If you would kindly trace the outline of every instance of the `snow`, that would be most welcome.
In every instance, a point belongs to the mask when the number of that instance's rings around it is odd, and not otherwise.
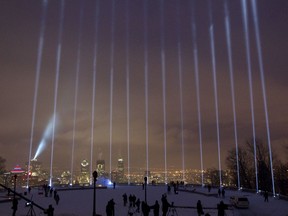
[[[205,213],[209,213],[211,215],[217,215],[216,206],[222,199],[225,204],[230,204],[229,200],[231,196],[246,196],[250,203],[249,209],[237,209],[231,206],[226,212],[227,216],[233,215],[236,216],[267,216],[271,215],[284,216],[288,216],[288,202],[274,198],[269,197],[269,202],[264,202],[263,196],[246,192],[226,190],[225,198],[216,197],[217,189],[212,189],[210,193],[208,193],[206,188],[197,187],[192,189],[185,189],[185,191],[181,191],[177,194],[174,194],[172,189],[171,194],[167,194],[166,186],[149,186],[147,188],[147,197],[148,205],[153,205],[157,199],[161,206],[161,196],[166,192],[168,201],[170,203],[174,202],[176,212],[173,214],[180,216],[197,215],[195,207],[198,200],[201,200]],[[65,190],[58,190],[58,192],[60,199],[59,205],[56,205],[55,200],[51,197],[47,197],[38,194],[38,190],[34,187],[30,194],[26,195],[27,198],[32,199],[35,203],[47,209],[50,203],[55,208],[54,215],[57,216],[81,216],[92,215],[93,209],[93,189]],[[133,194],[142,201],[145,199],[145,192],[142,188],[142,186],[116,186],[116,189],[110,188],[96,190],[96,212],[100,215],[106,215],[105,208],[108,201],[113,198],[115,203],[115,216],[126,216],[128,212],[128,207],[124,207],[122,197],[125,192],[128,195]],[[0,216],[12,215],[12,202],[0,202]],[[19,200],[17,216],[27,215],[30,207],[25,207],[26,200]],[[42,210],[40,210],[34,206],[35,215],[45,215]],[[0,196],[1,198],[7,194],[1,191]],[[171,211],[167,216],[172,216],[173,212]],[[180,208],[182,207],[194,207],[192,208]],[[150,215],[153,215],[153,211],[150,211]]]

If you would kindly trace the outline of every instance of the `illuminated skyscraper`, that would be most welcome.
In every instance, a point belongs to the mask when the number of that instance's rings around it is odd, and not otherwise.
[[[81,172],[79,182],[82,185],[88,185],[90,181],[88,180],[90,179],[89,174],[90,166],[87,160],[84,159],[81,163]]]
[[[100,176],[104,176],[105,170],[105,160],[97,160],[96,163],[96,170],[98,173],[99,178]]]
[[[117,170],[118,171],[117,174],[118,174],[117,177],[117,182],[122,183],[124,182],[124,160],[121,158],[118,159]]]

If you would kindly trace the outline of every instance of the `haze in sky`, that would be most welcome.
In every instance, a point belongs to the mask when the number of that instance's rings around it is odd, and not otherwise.
[[[32,158],[43,138],[48,124],[56,111],[57,115],[57,125],[45,140],[46,146],[38,158],[46,167],[50,167],[51,153],[53,151],[53,166],[62,169],[70,169],[72,156],[76,169],[80,168],[80,160],[93,158],[94,166],[97,159],[106,159],[106,169],[116,167],[118,157],[124,158],[126,168],[129,159],[131,168],[164,168],[166,163],[167,168],[182,168],[201,169],[201,156],[200,137],[202,141],[203,168],[218,167],[219,146],[221,163],[224,168],[227,151],[235,147],[234,123],[225,22],[225,2],[229,13],[231,36],[231,58],[233,63],[236,117],[237,121],[238,145],[242,146],[253,137],[253,127],[251,117],[251,92],[249,87],[247,56],[241,1],[192,1],[187,0],[107,1],[0,1],[0,96],[1,100],[0,115],[0,156],[6,159],[6,166],[8,170],[18,164],[24,166],[28,160],[30,145]],[[257,0],[258,17],[264,70],[271,142],[273,153],[286,160],[287,134],[288,111],[287,92],[287,55],[288,45],[287,14],[288,2],[284,0]],[[247,11],[250,48],[251,73],[255,122],[255,135],[267,144],[267,131],[260,72],[251,3],[247,1]],[[197,67],[199,72],[198,83],[195,74]],[[37,74],[39,81],[35,97]],[[33,131],[31,147],[31,129]],[[199,90],[197,101],[197,85]]]

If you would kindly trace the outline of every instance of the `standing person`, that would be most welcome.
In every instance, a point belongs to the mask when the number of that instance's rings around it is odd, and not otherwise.
[[[53,216],[54,214],[54,209],[50,203],[47,213],[48,216]]]
[[[221,189],[219,187],[218,192],[218,196],[221,197]]]
[[[109,200],[106,206],[106,216],[112,216],[112,213],[110,201]]]
[[[150,208],[146,202],[144,201],[143,200],[141,204],[141,208],[143,215],[144,216],[149,216]]]
[[[127,204],[127,194],[125,192],[122,196],[123,198],[123,203],[125,207]]]
[[[219,203],[217,207],[218,211],[218,216],[225,216],[225,207],[226,209],[224,202],[222,201],[220,201],[220,205]]]
[[[114,199],[112,199],[108,202],[110,202],[111,212],[112,214],[110,215],[114,216],[115,214],[115,204]]]
[[[208,187],[208,191],[210,194],[211,189],[211,185],[209,183]]]
[[[49,194],[50,192],[50,197],[52,197],[53,192],[53,188],[51,186],[50,190]]]
[[[167,186],[167,191],[169,195],[171,192],[171,187],[169,183]]]
[[[131,194],[129,196],[129,207],[132,207],[133,202],[133,198]]]
[[[59,204],[60,198],[58,193],[57,193],[55,198],[56,204],[57,206]]]
[[[169,208],[171,206],[167,200],[167,199],[166,195],[163,194],[161,199],[162,203],[162,216],[166,216]]]
[[[202,216],[200,215],[204,214],[202,205],[200,200],[198,200],[197,203],[197,212],[198,216]]]
[[[159,205],[158,200],[156,200],[154,205],[151,207],[153,210],[154,216],[159,216],[159,210],[160,206]]]
[[[266,190],[264,193],[264,202],[268,202],[268,192]]]
[[[222,191],[222,198],[225,198],[225,188],[223,186]]]
[[[16,212],[18,208],[18,200],[15,198],[14,197],[12,205],[13,213],[12,215],[15,216],[16,214]]]
[[[136,207],[137,207],[136,212],[138,212],[139,214],[140,210],[140,200],[139,197],[135,203]]]

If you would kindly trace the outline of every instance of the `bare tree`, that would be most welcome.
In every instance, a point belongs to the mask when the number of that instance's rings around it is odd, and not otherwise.
[[[3,174],[5,171],[5,165],[6,159],[5,159],[0,156],[0,174]]]
[[[246,144],[248,152],[252,158],[256,157],[257,166],[258,172],[258,181],[259,189],[263,190],[267,190],[271,191],[272,189],[272,181],[270,165],[269,151],[267,145],[265,145],[261,139],[255,138],[256,149],[256,153],[254,150],[254,143],[252,138],[251,141],[247,141]],[[274,160],[276,160],[276,155],[273,155]]]
[[[253,179],[255,176],[253,173],[251,166],[251,158],[245,149],[244,149],[240,147],[238,149],[238,159],[239,169],[240,183],[240,187],[249,188],[249,189],[253,188]],[[227,168],[231,170],[232,172],[232,177],[234,184],[238,186],[238,182],[237,165],[236,150],[235,148],[233,149],[228,151],[228,156],[227,154],[226,160]]]

